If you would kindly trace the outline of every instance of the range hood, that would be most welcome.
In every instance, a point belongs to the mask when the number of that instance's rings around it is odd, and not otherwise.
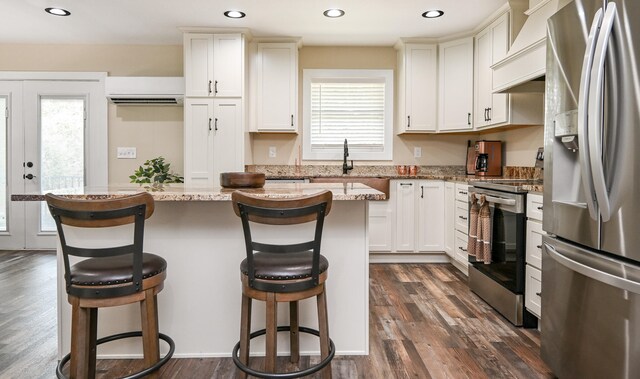
[[[560,1],[564,3],[568,1],[554,0],[529,0],[529,8],[525,13],[528,17],[511,46],[505,58],[493,65],[493,93],[544,93],[544,77],[546,70],[546,55],[547,21],[559,8]]]
[[[107,99],[112,103],[119,105],[182,105],[184,94],[185,82],[183,77],[110,77],[105,78],[105,91]]]

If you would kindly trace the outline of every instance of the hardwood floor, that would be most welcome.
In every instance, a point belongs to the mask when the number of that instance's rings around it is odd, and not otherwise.
[[[370,356],[340,356],[335,358],[332,365],[334,378],[547,378],[554,377],[539,357],[539,335],[537,331],[514,327],[470,291],[466,283],[466,277],[449,264],[372,264],[370,268]],[[0,252],[0,354],[0,378],[55,378],[56,324],[55,289],[55,254],[43,252]],[[237,373],[231,358],[207,358],[203,359],[173,359],[161,369],[160,378],[232,378]],[[98,378],[110,378],[122,376],[140,369],[140,360],[100,360],[98,366]],[[279,369],[292,369],[285,356],[278,359]],[[318,357],[301,357],[301,367],[317,361]],[[261,358],[251,358],[252,367],[261,367]]]

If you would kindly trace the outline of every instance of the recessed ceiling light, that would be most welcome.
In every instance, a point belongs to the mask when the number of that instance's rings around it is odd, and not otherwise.
[[[52,15],[59,16],[68,16],[71,14],[68,10],[60,8],[45,8],[45,12],[46,12]]]
[[[247,15],[243,12],[239,11],[232,10],[234,11],[228,11],[224,12],[224,15],[229,18],[243,18]]]
[[[445,13],[441,10],[430,10],[428,11],[427,11],[422,14],[422,17],[427,18],[436,18],[440,17]]]
[[[324,16],[331,18],[335,18],[342,17],[345,13],[343,10],[339,9],[329,9],[323,12]]]

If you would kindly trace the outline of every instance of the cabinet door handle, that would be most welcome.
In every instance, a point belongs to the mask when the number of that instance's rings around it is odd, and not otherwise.
[[[214,83],[214,93],[217,94],[218,92],[217,85],[218,87],[218,83],[217,79]]]
[[[541,297],[542,293],[543,292],[536,292],[536,294],[535,292],[536,296]]]
[[[212,92],[212,83],[211,79],[208,83],[208,93],[211,94]]]
[[[215,118],[214,121],[214,130],[217,131],[218,131],[218,118]]]
[[[491,112],[492,114],[492,108],[488,108],[488,121],[491,121],[492,117]]]
[[[468,125],[471,126],[471,114],[469,111],[468,116]]]
[[[211,122],[212,124],[212,118],[209,118],[208,121],[208,130],[211,131],[212,129]]]
[[[292,113],[291,118],[291,125],[293,128],[294,124],[294,116]]]
[[[541,211],[543,210],[543,206],[538,206],[537,209]]]
[[[407,116],[408,121],[407,124],[408,129],[410,126],[410,116]]]
[[[484,113],[484,120],[485,122],[489,121],[488,116],[488,109],[490,108],[485,108]]]
[[[421,186],[421,198],[424,198],[424,186]]]
[[[536,247],[539,249],[543,248],[542,247],[542,245],[537,245]]]
[[[401,186],[411,186],[414,184],[412,183],[400,183]]]

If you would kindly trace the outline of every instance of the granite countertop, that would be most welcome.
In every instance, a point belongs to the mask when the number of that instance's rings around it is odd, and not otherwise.
[[[71,191],[65,190],[51,191],[55,194],[71,198],[84,199],[102,199],[122,197],[137,193],[146,191],[150,193],[156,201],[231,201],[231,193],[236,189],[186,187],[181,184],[173,184],[165,185],[162,190],[148,191],[137,185],[126,184],[124,185],[115,185],[107,187],[85,188],[79,191]],[[279,199],[310,195],[326,189],[332,191],[334,200],[386,200],[385,194],[360,183],[268,183],[262,188],[241,189],[243,191],[267,198]],[[44,194],[40,193],[25,194],[11,194],[11,201],[44,201]]]
[[[521,187],[527,191],[536,192],[543,192],[542,178],[543,174],[541,169],[530,167],[519,167],[509,166],[503,167],[503,175],[496,177],[484,177],[472,175],[466,175],[464,166],[419,166],[417,175],[399,175],[395,166],[389,165],[372,165],[370,166],[357,166],[346,176],[353,177],[379,177],[393,179],[410,179],[441,180],[461,182],[472,184],[476,181],[490,181],[514,179],[523,180],[531,180],[533,183],[523,183]],[[334,165],[247,165],[245,171],[251,172],[260,172],[265,173],[267,179],[306,179],[316,177],[342,177],[342,166]]]

